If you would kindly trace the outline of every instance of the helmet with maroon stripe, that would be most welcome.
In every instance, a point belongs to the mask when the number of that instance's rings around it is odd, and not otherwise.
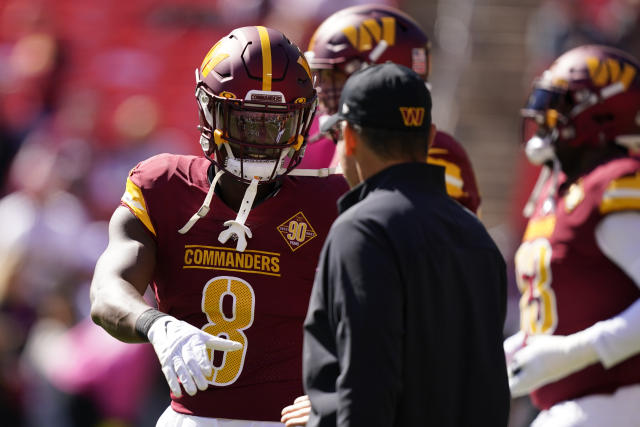
[[[640,62],[626,53],[613,47],[598,45],[584,45],[570,50],[559,57],[534,82],[526,106],[520,111],[523,118],[522,139],[531,162],[537,164],[548,162],[557,156],[562,156],[561,163],[570,160],[571,154],[577,149],[588,149],[615,143],[629,147],[637,147],[640,143]]]
[[[220,168],[244,182],[257,178],[262,182],[270,182],[291,171],[300,162],[307,132],[317,105],[317,99],[308,63],[298,47],[279,31],[267,27],[254,26],[236,29],[216,43],[206,55],[200,68],[196,70],[196,97],[200,118],[200,142],[205,155]]]
[[[430,70],[430,45],[428,37],[415,20],[405,13],[393,7],[381,5],[363,5],[345,8],[333,14],[321,23],[311,38],[306,56],[312,69],[318,76],[318,94],[322,108],[329,114],[333,114],[337,109],[340,93],[347,77],[365,64],[390,61],[411,68],[426,81]]]

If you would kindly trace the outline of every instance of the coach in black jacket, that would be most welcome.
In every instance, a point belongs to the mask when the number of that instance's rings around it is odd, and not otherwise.
[[[324,124],[324,130],[340,125],[343,134],[338,147],[344,172],[353,187],[339,202],[340,215],[333,225],[322,252],[304,327],[304,385],[312,406],[308,426],[507,426],[509,398],[502,338],[506,301],[505,263],[502,256],[478,219],[446,194],[443,168],[426,164],[427,150],[426,140],[436,132],[431,123],[431,97],[421,78],[408,68],[388,63],[367,68],[350,76],[342,92],[339,111]]]

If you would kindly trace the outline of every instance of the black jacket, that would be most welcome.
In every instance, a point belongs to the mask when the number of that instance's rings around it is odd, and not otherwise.
[[[478,219],[446,194],[443,168],[422,163],[411,163],[394,166],[384,170],[353,189],[339,201],[340,215],[333,225],[322,252],[304,327],[304,385],[313,405],[308,427],[323,426],[507,426],[510,399],[502,343],[502,333],[506,307],[506,276],[504,259]]]

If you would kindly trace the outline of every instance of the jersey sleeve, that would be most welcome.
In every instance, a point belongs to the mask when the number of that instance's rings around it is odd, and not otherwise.
[[[148,211],[147,206],[142,189],[139,185],[134,182],[134,172],[139,165],[132,170],[127,178],[126,183],[125,191],[121,199],[121,204],[129,209],[144,225],[154,236],[156,236],[156,232],[154,228]]]
[[[176,156],[164,153],[154,156],[142,161],[129,172],[126,183],[125,191],[121,199],[121,204],[129,209],[144,225],[153,236],[157,237],[157,227],[154,227],[154,222],[153,205],[161,205],[161,201],[158,198],[158,194],[166,190],[166,185],[171,176],[175,174],[177,167],[178,159]]]
[[[600,213],[604,215],[614,212],[633,210],[640,210],[640,171],[632,175],[628,175],[611,180],[604,192],[599,207]]]

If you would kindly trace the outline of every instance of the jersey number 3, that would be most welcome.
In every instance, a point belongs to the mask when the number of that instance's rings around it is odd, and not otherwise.
[[[516,254],[515,259],[517,284],[522,295],[520,299],[521,330],[529,334],[538,334],[542,333],[551,334],[556,328],[558,319],[557,314],[555,293],[551,287],[552,279],[550,264],[552,248],[548,240],[544,238],[539,238],[534,240],[523,242]]]
[[[251,326],[254,318],[255,296],[253,289],[246,281],[236,277],[220,276],[212,279],[205,285],[202,300],[202,311],[207,315],[208,323],[203,326],[202,330],[212,335],[224,337],[234,341],[240,342],[244,347],[240,350],[223,353],[222,362],[214,366],[212,376],[207,379],[210,384],[221,386],[229,385],[235,382],[242,371],[248,346],[247,337],[243,331]],[[213,352],[209,355],[213,359]]]

